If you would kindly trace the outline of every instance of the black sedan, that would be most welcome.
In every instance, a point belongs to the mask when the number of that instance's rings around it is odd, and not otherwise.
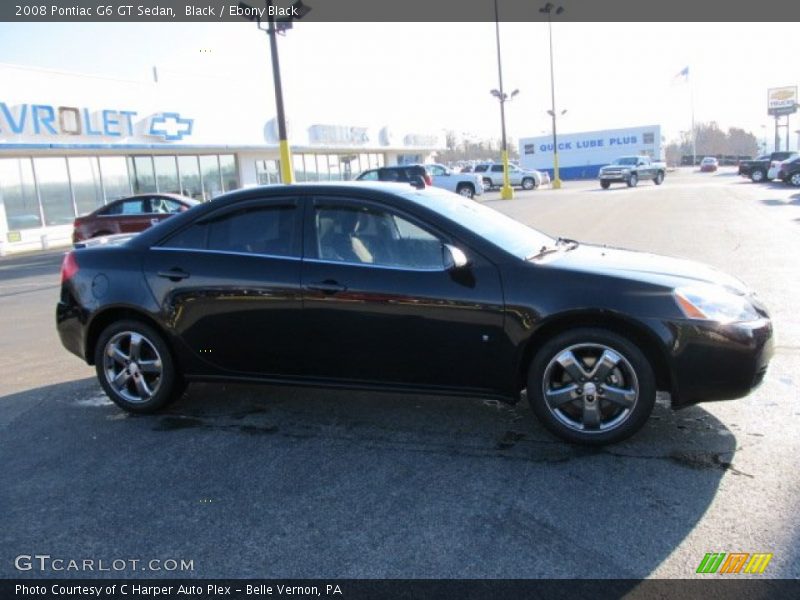
[[[129,412],[148,413],[166,406],[190,381],[257,381],[487,397],[516,403],[525,389],[533,411],[551,432],[574,443],[599,444],[621,441],[642,427],[652,410],[657,390],[669,391],[673,407],[744,396],[762,380],[772,353],[772,325],[764,305],[739,281],[700,263],[552,238],[476,202],[436,188],[418,190],[408,185],[375,183],[274,186],[237,191],[180,214],[128,240],[73,250],[65,256],[56,325],[64,347],[96,367],[98,379],[111,399]]]

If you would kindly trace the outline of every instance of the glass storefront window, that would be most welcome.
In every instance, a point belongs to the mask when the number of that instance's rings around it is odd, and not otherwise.
[[[153,159],[155,170],[155,174],[158,191],[165,193],[179,193],[179,189],[177,168],[175,156],[154,156]]]
[[[44,215],[45,225],[49,226],[67,224],[72,223],[76,215],[73,205],[65,157],[56,157],[52,158],[37,158],[33,159],[40,199]]]
[[[18,230],[36,228],[42,226],[38,200],[35,187],[31,162],[29,158],[22,159],[0,159],[0,197],[4,205],[7,224],[9,230]]]
[[[105,202],[107,203],[117,199],[131,195],[131,189],[129,176],[125,158],[121,156],[101,156],[99,159],[103,188],[105,193]]]
[[[331,181],[341,181],[340,158],[338,155],[328,155],[321,158],[327,159],[329,170],[329,177]]]
[[[137,194],[157,192],[152,156],[135,156],[133,157],[128,157],[129,169],[131,175],[133,192]]]
[[[278,161],[274,160],[258,160],[255,162],[257,183],[260,185],[265,185],[277,183],[281,182],[278,165]]]
[[[330,175],[328,167],[327,155],[317,155],[317,181],[329,181]]]
[[[302,154],[294,154],[292,157],[295,181],[300,182],[304,182],[308,181],[307,175],[304,163],[304,158]]]
[[[199,200],[203,199],[202,187],[200,180],[200,173],[197,156],[178,156],[178,162],[181,193],[186,196]]]
[[[87,214],[104,204],[98,163],[96,157],[67,157],[69,174],[78,215]]]
[[[200,167],[202,176],[203,194],[205,200],[210,200],[220,194],[222,190],[218,159],[217,155],[204,155],[199,157]]]
[[[239,188],[239,183],[236,162],[234,155],[220,155],[219,158],[220,169],[222,180],[223,191],[228,192]]]

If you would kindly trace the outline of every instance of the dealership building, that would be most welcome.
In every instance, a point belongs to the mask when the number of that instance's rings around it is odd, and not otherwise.
[[[160,192],[181,193],[203,201],[237,188],[280,182],[279,152],[271,89],[237,88],[216,80],[154,73],[153,81],[132,81],[12,65],[0,64],[0,235],[0,254],[68,243],[74,218],[127,195]],[[349,180],[365,169],[386,165],[427,161],[444,144],[440,136],[394,128],[390,123],[316,122],[311,114],[306,123],[288,121],[295,179],[300,182]]]
[[[660,125],[645,126],[578,133],[561,134],[557,136],[559,164],[559,174],[562,179],[578,179],[597,178],[600,167],[608,164],[620,156],[633,155],[645,155],[657,159],[661,157],[661,140]],[[524,168],[529,168],[548,171],[553,177],[553,135],[544,135],[537,137],[522,138],[519,142],[520,165]]]

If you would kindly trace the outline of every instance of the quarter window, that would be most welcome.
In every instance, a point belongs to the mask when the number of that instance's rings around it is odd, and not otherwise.
[[[377,209],[346,206],[318,206],[315,212],[315,226],[318,257],[323,260],[359,264],[366,264],[414,270],[436,270],[444,268],[443,255],[443,242],[425,229],[398,215]]]

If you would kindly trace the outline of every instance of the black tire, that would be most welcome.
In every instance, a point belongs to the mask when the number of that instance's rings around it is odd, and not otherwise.
[[[753,182],[758,183],[764,181],[766,178],[766,172],[762,169],[754,169],[751,173],[750,177]]]
[[[140,321],[131,319],[112,323],[99,336],[94,352],[95,367],[99,382],[110,399],[121,408],[129,412],[139,414],[149,414],[159,410],[180,396],[185,386],[183,381],[176,369],[174,359],[163,337],[152,327]],[[134,336],[139,336],[138,351],[133,350]],[[116,386],[112,382],[115,375],[122,380]],[[112,354],[113,348],[121,351],[120,355]],[[148,396],[141,390],[148,390],[152,393]]]
[[[535,189],[536,185],[535,179],[531,177],[526,177],[522,179],[521,185],[524,190],[531,190]]]
[[[600,184],[603,189],[608,189],[610,186],[610,181],[605,180],[601,180]]]
[[[800,172],[796,172],[791,174],[787,177],[785,181],[791,185],[795,187],[800,187]]]
[[[531,408],[545,428],[558,437],[572,443],[597,446],[619,442],[631,436],[642,427],[650,415],[655,402],[656,390],[653,370],[644,354],[637,346],[618,334],[601,328],[579,328],[564,332],[547,341],[534,357],[528,373],[527,394]],[[556,358],[573,355],[580,364],[579,373],[588,372],[591,376],[590,363],[584,362],[592,355],[621,358],[619,362],[607,363],[614,365],[603,378],[575,381]],[[581,394],[554,407],[550,406],[545,397],[546,386],[552,398],[558,398],[559,392],[562,398],[572,397],[571,388],[576,387]],[[630,394],[635,390],[635,397],[628,409],[609,400],[612,389],[618,399],[624,390],[626,403],[630,401]],[[587,412],[595,411],[607,420],[596,427],[587,425]],[[563,388],[551,387],[555,377]]]
[[[491,190],[493,186],[492,180],[488,178],[483,178],[483,185],[486,190]]]
[[[638,175],[635,173],[631,173],[627,181],[626,182],[629,188],[630,187],[636,187],[638,183]]]
[[[661,171],[659,171],[656,176],[653,180],[656,185],[661,185],[661,184],[664,180],[664,173]]]
[[[465,197],[469,198],[473,198],[475,194],[475,188],[470,184],[459,184],[456,189],[456,193]]]

